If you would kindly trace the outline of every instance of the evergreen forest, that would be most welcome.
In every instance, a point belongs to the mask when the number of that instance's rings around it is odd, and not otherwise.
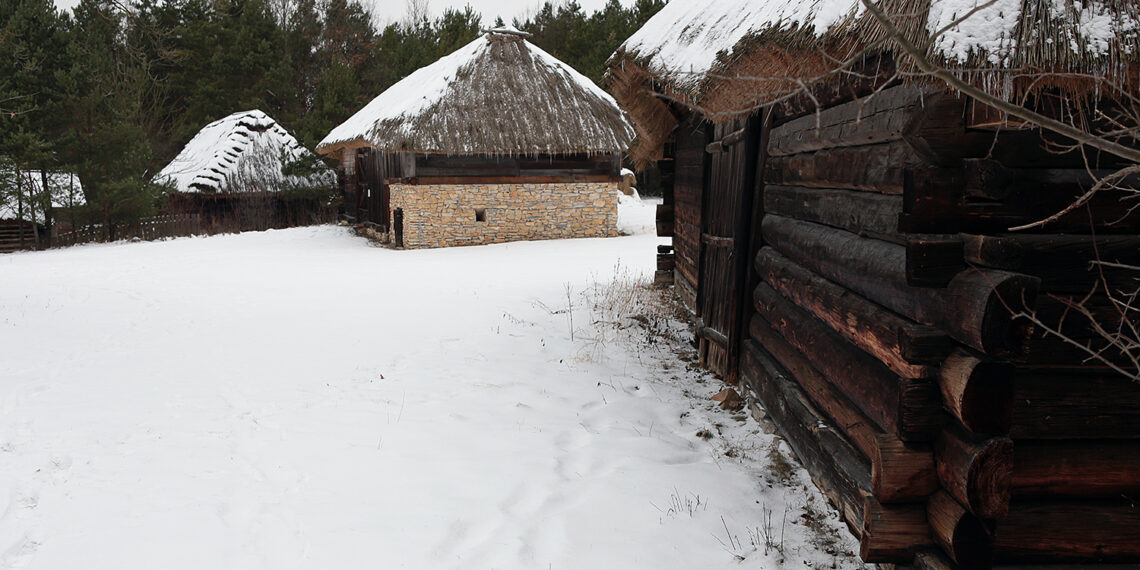
[[[65,172],[78,174],[86,200],[85,219],[108,227],[153,215],[162,208],[165,191],[150,180],[205,125],[236,111],[263,109],[310,149],[334,127],[395,82],[476,38],[481,31],[504,22],[483,22],[475,9],[447,10],[434,18],[427,15],[423,0],[410,0],[400,14],[376,14],[355,0],[83,0],[70,12],[57,10],[51,0],[5,0],[0,3],[0,173]],[[511,23],[532,36],[528,39],[600,84],[607,59],[622,42],[663,6],[666,0],[638,0],[628,7],[611,0],[603,9],[588,14],[575,2],[547,3],[531,15]],[[42,203],[50,221],[50,191],[19,197],[11,176],[0,177],[0,206],[15,199]]]

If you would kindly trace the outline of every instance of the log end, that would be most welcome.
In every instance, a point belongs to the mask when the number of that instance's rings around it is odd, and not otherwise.
[[[982,349],[986,354],[1003,355],[1015,358],[1022,358],[1028,355],[1030,342],[1034,328],[1029,319],[1018,315],[1032,309],[1035,305],[1037,292],[1040,285],[1038,278],[1025,275],[1008,273],[999,281],[994,284],[987,301],[982,326]]]
[[[951,559],[961,567],[968,568],[988,569],[992,567],[993,555],[993,541],[990,533],[983,521],[972,515],[954,499],[944,492],[939,492],[932,496],[928,506],[928,518],[935,541]]]
[[[967,492],[969,496],[971,510],[979,516],[988,519],[1000,519],[1008,513],[1010,500],[1013,465],[1013,442],[1007,438],[995,438],[986,441],[975,457],[967,479]]]
[[[980,360],[971,356],[953,355],[947,362],[940,373],[939,381],[943,397],[951,411],[969,431],[978,434],[1004,434],[1009,432],[1012,422],[1015,368],[1011,363]]]
[[[904,443],[895,437],[881,434],[876,437],[875,453],[872,459],[872,490],[876,499],[884,503],[888,503],[925,498],[939,489],[939,482],[932,450],[927,446]]]
[[[930,531],[922,504],[884,505],[871,497],[865,497],[862,530],[860,534],[860,555],[865,563],[889,563],[908,564],[912,562],[917,551],[932,546]]]

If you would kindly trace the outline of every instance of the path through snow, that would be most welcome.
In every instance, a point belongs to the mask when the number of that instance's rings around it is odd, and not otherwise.
[[[855,566],[855,562],[812,545],[824,542],[804,525],[803,512],[817,512],[822,501],[800,469],[782,484],[768,464],[772,438],[753,420],[714,409],[706,398],[720,387],[648,339],[628,315],[603,314],[618,326],[593,327],[590,302],[616,275],[648,282],[657,238],[644,234],[621,238],[520,243],[421,251],[379,249],[339,227],[313,227],[163,242],[101,245],[0,256],[0,568],[412,568],[739,568]],[[770,514],[785,552],[765,551],[761,533]],[[853,550],[852,538],[842,533],[832,551]],[[832,514],[819,524],[826,536],[840,527]],[[699,429],[721,434],[707,441],[696,435]]]

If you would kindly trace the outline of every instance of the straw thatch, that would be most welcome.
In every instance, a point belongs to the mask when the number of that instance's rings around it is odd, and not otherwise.
[[[826,87],[852,80],[852,75],[836,72],[851,62],[883,62],[892,69],[913,70],[880,23],[856,0],[822,0],[788,3],[781,0],[707,0],[703,2],[671,2],[619,48],[610,61],[609,88],[635,120],[640,137],[634,158],[650,160],[673,125],[657,99],[699,110],[702,115],[720,123],[755,111],[758,107],[804,89],[806,85]],[[1140,85],[1140,3],[1135,0],[998,0],[971,14],[984,0],[878,0],[877,6],[890,16],[907,40],[925,50],[929,60],[952,71],[970,83],[1009,101],[1025,94],[1049,90],[1075,96],[1102,95],[1107,86],[1120,93],[1134,93]],[[907,75],[907,81],[924,81],[920,75]]]
[[[613,98],[580,73],[525,40],[517,30],[502,28],[491,31],[466,46],[398,82],[333,131],[317,147],[318,152],[331,156],[346,148],[372,147],[387,152],[403,151],[460,155],[537,155],[620,152],[629,147],[634,132]]]
[[[273,119],[258,109],[232,114],[205,126],[155,178],[156,182],[170,185],[178,192],[189,194],[242,194],[278,192],[289,189],[333,188],[336,183],[336,174],[318,161],[316,156],[302,145]],[[291,163],[304,162],[309,170],[301,174],[285,174]]]

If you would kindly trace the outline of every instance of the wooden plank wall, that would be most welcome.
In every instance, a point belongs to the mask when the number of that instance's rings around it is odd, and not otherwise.
[[[751,227],[760,136],[760,120],[754,119],[738,119],[714,127],[713,141],[706,146],[708,174],[702,197],[698,305],[701,324],[697,332],[700,364],[733,383],[738,375],[739,354],[747,310],[751,306],[750,297],[745,290],[751,246]]]
[[[673,240],[676,272],[675,284],[678,295],[687,306],[700,314],[697,302],[701,249],[701,232],[703,195],[708,164],[705,151],[712,135],[710,126],[693,117],[679,124],[675,137],[673,197]]]
[[[1094,205],[1081,214],[1027,233],[1011,234],[1006,227],[1042,216],[1081,193],[1089,180],[1074,157],[1044,152],[1038,132],[993,132],[967,128],[966,99],[955,95],[910,87],[898,87],[809,116],[787,119],[770,130],[764,176],[762,247],[752,261],[762,282],[752,293],[754,311],[740,360],[742,376],[860,540],[864,561],[900,564],[942,564],[941,568],[986,568],[994,564],[1140,562],[1140,406],[1140,387],[1045,335],[1021,314],[1033,310],[1042,321],[1060,323],[1067,302],[1088,294],[1099,280],[1088,264],[1093,249],[1112,262],[1140,263],[1140,215],[1109,225],[1109,207]],[[1095,342],[1092,326],[1068,316],[1062,326],[1073,335]],[[1089,303],[1111,318],[1107,296],[1093,293]],[[681,204],[677,203],[679,230],[691,255],[695,230],[680,230]],[[1110,282],[1135,286],[1135,274],[1108,274]],[[685,272],[678,242],[678,274],[687,277],[698,260],[687,258]]]

